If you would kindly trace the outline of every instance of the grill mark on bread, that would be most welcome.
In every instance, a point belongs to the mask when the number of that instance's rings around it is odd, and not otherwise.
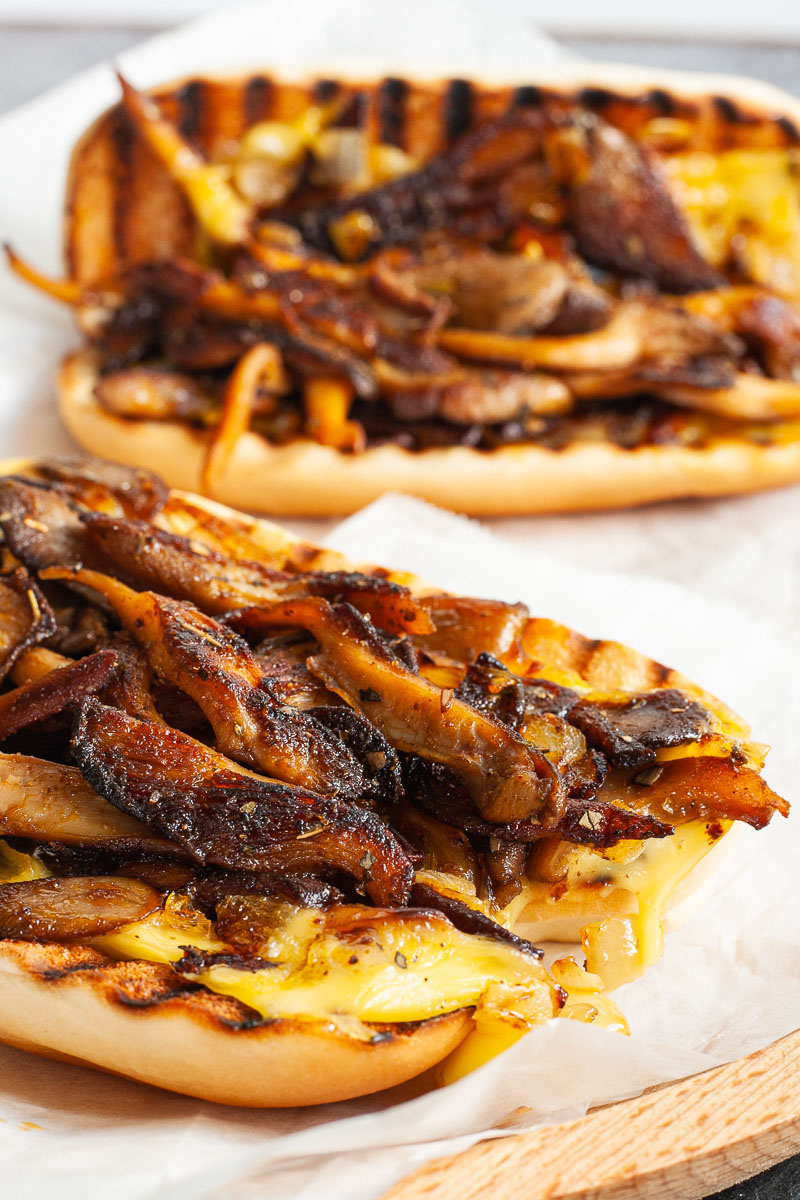
[[[579,103],[594,111],[601,112],[612,104],[616,98],[613,92],[605,88],[593,87],[585,87],[580,90],[578,94],[578,99]]]
[[[271,80],[263,75],[257,75],[247,79],[243,90],[244,94],[243,107],[245,125],[249,126],[267,119],[270,113],[273,93],[273,85]]]
[[[348,127],[369,131],[375,88],[369,89],[359,89],[353,93],[337,121],[335,123],[337,127]]]
[[[790,145],[796,145],[800,144],[800,132],[796,123],[791,119],[785,116],[781,116],[776,119],[775,123],[782,131],[785,135]]]
[[[726,122],[733,124],[737,124],[742,122],[746,119],[743,115],[735,102],[728,97],[724,96],[713,96],[713,103],[718,112]]]
[[[409,84],[401,78],[390,77],[381,82],[376,96],[377,106],[378,134],[379,141],[405,148],[406,106],[409,93]]]
[[[462,79],[454,79],[448,84],[443,103],[443,119],[445,136],[448,144],[454,142],[458,137],[469,129],[473,118],[473,86],[469,81]]]
[[[188,82],[179,89],[176,96],[179,106],[179,114],[177,120],[179,130],[183,137],[189,140],[200,140],[202,133],[202,126],[208,90],[208,86],[202,79],[195,79]]]
[[[313,88],[313,98],[315,103],[321,106],[327,105],[333,102],[338,96],[342,89],[342,85],[336,80],[327,78],[323,78],[316,81]]]
[[[513,93],[510,108],[526,108],[537,107],[541,105],[543,101],[543,93],[540,87],[533,85],[525,85],[517,88]]]
[[[106,1000],[131,1010],[150,1011],[159,1008],[172,1007],[206,1023],[238,1033],[267,1024],[260,1014],[234,997],[212,992],[201,985],[179,980],[170,966],[139,960],[115,962],[96,950],[83,946],[64,946],[53,943],[40,945],[7,939],[0,941],[0,946],[10,951],[18,966],[44,984],[57,987],[77,980],[102,993]]]
[[[129,193],[134,140],[136,136],[130,120],[122,109],[116,113],[110,129],[110,139],[114,150],[113,169],[114,188],[112,214],[112,242],[115,255],[124,261],[128,260],[128,236],[130,212]]]
[[[649,103],[661,116],[671,116],[676,110],[676,103],[674,98],[666,89],[654,88],[643,98],[644,102]]]

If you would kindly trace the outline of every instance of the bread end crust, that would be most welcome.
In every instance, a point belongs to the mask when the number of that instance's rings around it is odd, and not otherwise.
[[[529,444],[484,451],[458,446],[414,452],[386,444],[352,456],[308,440],[277,447],[250,431],[240,438],[212,498],[235,508],[281,516],[331,516],[352,513],[387,492],[401,492],[471,516],[499,516],[630,507],[672,499],[730,495],[784,486],[800,480],[800,441],[769,445],[721,438],[702,448],[673,445],[645,446],[630,450],[608,443],[574,444],[560,451]],[[146,467],[162,475],[171,486],[194,492],[202,491],[202,467],[210,436],[178,422],[123,419],[104,412],[94,395],[98,361],[91,351],[81,350],[65,359],[58,380],[61,417],[73,437],[87,452],[127,465]]]

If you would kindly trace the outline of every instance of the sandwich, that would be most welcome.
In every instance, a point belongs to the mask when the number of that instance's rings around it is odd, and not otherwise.
[[[659,959],[666,910],[697,888],[741,824],[759,829],[789,808],[761,777],[765,749],[727,706],[680,674],[620,644],[589,639],[516,603],[452,595],[409,575],[355,563],[204,498],[171,489],[147,470],[57,458],[9,465],[0,481],[0,676],[0,1041],[223,1104],[271,1107],[318,1104],[382,1090],[436,1068],[441,1083],[456,1079],[545,1021],[568,1018],[626,1031],[612,993]],[[539,942],[562,944],[546,967]]]
[[[14,269],[73,307],[85,344],[63,364],[58,382],[62,419],[82,448],[120,463],[154,467],[170,483],[252,511],[315,515],[350,512],[391,488],[462,511],[481,514],[575,510],[749,491],[800,478],[800,142],[797,101],[773,89],[736,81],[721,95],[701,76],[630,77],[618,68],[584,69],[515,87],[460,80],[428,84],[407,79],[192,79],[144,95],[123,79],[123,101],[96,120],[74,149],[67,191],[65,245],[68,279],[48,281],[11,251]]]

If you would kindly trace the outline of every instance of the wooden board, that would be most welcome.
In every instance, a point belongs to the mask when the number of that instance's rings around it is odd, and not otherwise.
[[[630,1100],[591,1112],[584,1118],[559,1125],[539,1127],[529,1133],[480,1143],[460,1155],[435,1160],[385,1193],[384,1200],[697,1200],[770,1167],[800,1151],[800,1029],[752,1056]]]

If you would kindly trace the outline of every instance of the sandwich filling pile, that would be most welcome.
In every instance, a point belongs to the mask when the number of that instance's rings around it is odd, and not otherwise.
[[[95,463],[51,459],[1,479],[0,672],[0,939],[89,947],[107,959],[160,962],[183,987],[230,996],[244,1024],[298,1020],[368,1042],[390,1036],[390,1027],[472,1009],[475,1030],[460,1052],[463,1070],[535,1025],[559,1014],[623,1028],[607,992],[646,969],[660,954],[662,909],[672,889],[736,821],[760,828],[788,807],[760,777],[765,750],[727,707],[678,674],[616,643],[591,641],[518,605],[449,595],[381,569],[355,570],[338,555],[293,540],[279,529],[168,489],[149,473]],[[531,937],[582,940],[585,968],[568,956],[546,970]]]
[[[416,450],[457,445],[482,449],[533,443],[556,450],[578,442],[702,447],[723,436],[768,445],[800,437],[800,153],[789,123],[721,121],[685,119],[664,93],[645,122],[631,100],[618,117],[612,99],[543,100],[537,89],[519,89],[502,109],[474,121],[467,96],[451,115],[448,136],[426,157],[403,149],[402,81],[386,81],[364,127],[366,95],[353,86],[320,84],[313,104],[284,89],[282,112],[241,125],[239,110],[208,88],[219,126],[210,153],[203,145],[197,97],[186,88],[159,101],[124,83],[112,139],[125,182],[111,180],[120,245],[115,260],[62,282],[48,281],[12,254],[12,264],[27,279],[73,305],[97,362],[96,401],[116,417],[178,422],[208,437],[204,487],[212,495],[240,436],[250,429],[274,446],[312,440],[353,456],[381,443]],[[159,213],[126,219],[150,188],[182,235],[174,239],[157,229]],[[92,240],[96,212],[70,212],[72,247]],[[237,99],[253,114],[270,110],[254,79]],[[153,160],[173,191],[154,186]],[[83,174],[112,167],[83,162]]]

